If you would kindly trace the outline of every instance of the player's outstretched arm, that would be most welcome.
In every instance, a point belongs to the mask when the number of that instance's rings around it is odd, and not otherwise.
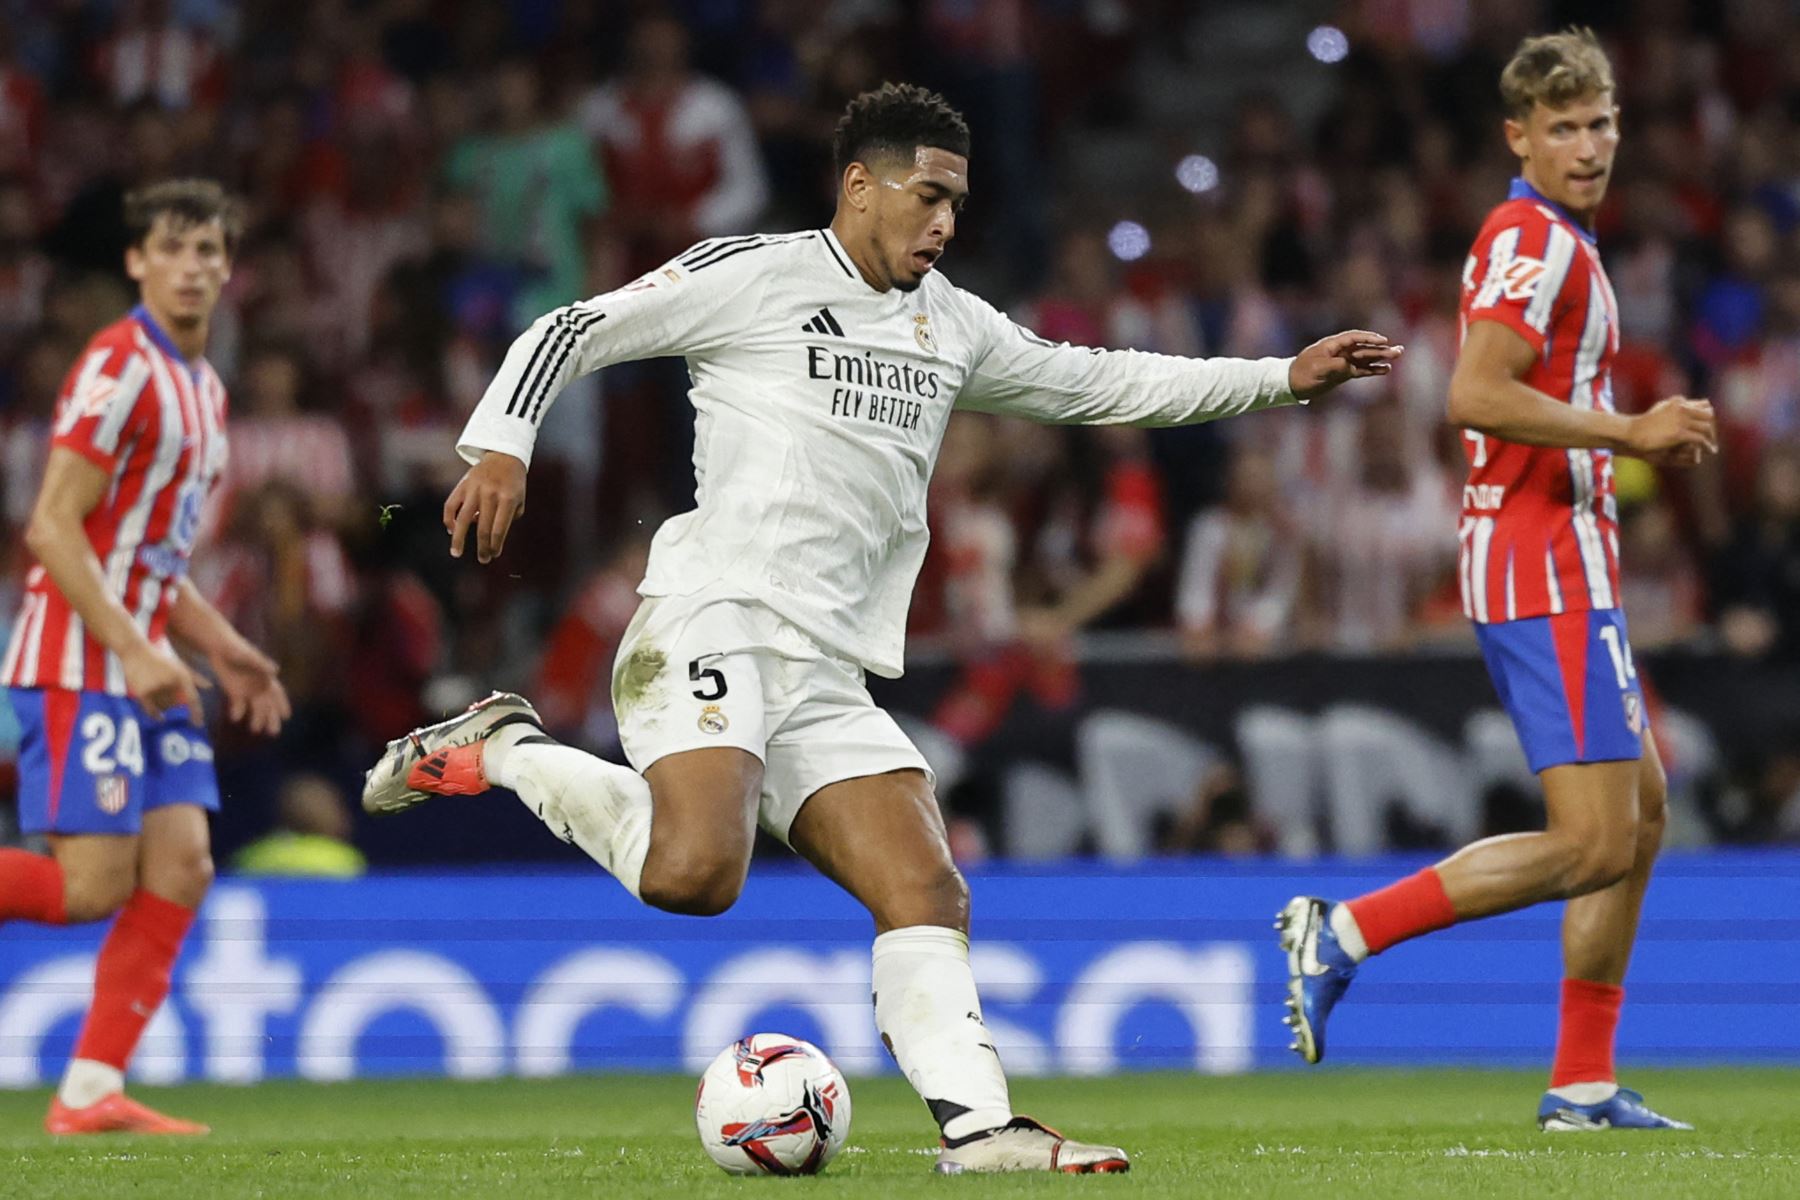
[[[26,543],[57,589],[80,616],[89,633],[119,657],[128,691],[157,719],[165,709],[187,704],[197,720],[199,712],[198,682],[192,671],[171,653],[152,644],[117,598],[107,589],[102,568],[86,532],[85,521],[110,488],[111,474],[72,449],[58,445],[49,454],[45,475],[26,530]]]
[[[470,527],[474,526],[477,559],[485,564],[500,554],[511,525],[525,510],[527,467],[521,459],[501,451],[487,451],[464,475],[447,499],[443,514],[444,525],[451,538],[450,554],[455,558],[463,555]]]
[[[1190,358],[1129,350],[1092,349],[1053,343],[1012,322],[977,297],[959,292],[973,320],[985,328],[985,338],[956,402],[959,408],[1064,424],[1114,424],[1158,427],[1190,424],[1309,400],[1353,378],[1386,374],[1404,350],[1380,334],[1358,330],[1331,335],[1291,358]]]
[[[1538,351],[1514,329],[1500,321],[1476,319],[1470,325],[1450,383],[1448,418],[1454,426],[1520,444],[1577,449],[1605,449],[1673,465],[1695,465],[1703,453],[1717,451],[1716,421],[1710,402],[1679,397],[1667,398],[1645,413],[1631,416],[1594,409],[1582,409],[1555,399],[1522,382],[1538,358]]]

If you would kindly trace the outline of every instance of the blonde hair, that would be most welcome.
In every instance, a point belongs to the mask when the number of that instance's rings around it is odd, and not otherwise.
[[[1612,91],[1615,87],[1610,61],[1591,27],[1573,26],[1562,32],[1526,38],[1501,73],[1500,93],[1508,116],[1523,122],[1538,102],[1556,110],[1585,97]]]

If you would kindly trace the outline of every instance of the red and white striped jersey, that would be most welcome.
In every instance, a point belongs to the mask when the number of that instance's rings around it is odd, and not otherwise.
[[[1618,530],[1611,451],[1526,446],[1469,431],[1463,437],[1470,465],[1459,526],[1461,591],[1466,615],[1479,624],[1619,606]],[[1547,395],[1580,408],[1614,410],[1611,366],[1619,344],[1617,305],[1591,233],[1521,179],[1514,181],[1509,199],[1490,213],[1465,264],[1460,308],[1463,337],[1473,321],[1496,320],[1523,336],[1540,355],[1522,381]]]
[[[186,360],[142,307],[95,335],[66,379],[56,405],[51,445],[75,451],[111,475],[111,487],[85,520],[85,532],[100,562],[106,586],[154,643],[162,641],[179,580],[185,575],[207,497],[221,475],[226,459],[226,392],[218,376],[205,360]],[[95,639],[40,565],[34,564],[27,575],[22,606],[0,668],[0,685],[127,693],[120,660]]]

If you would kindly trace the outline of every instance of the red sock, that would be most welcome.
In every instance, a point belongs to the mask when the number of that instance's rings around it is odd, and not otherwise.
[[[1348,906],[1371,954],[1380,953],[1394,944],[1455,924],[1455,912],[1435,869],[1427,868],[1387,886],[1349,901]]]
[[[147,1023],[169,991],[172,968],[195,912],[141,888],[135,891],[119,912],[101,948],[97,962],[95,996],[76,1045],[74,1057],[102,1062],[123,1071]]]
[[[14,848],[0,849],[0,921],[22,919],[45,924],[61,925],[66,923],[64,879],[60,865],[54,858]]]
[[[1550,1083],[1552,1088],[1578,1083],[1615,1083],[1614,1048],[1615,1035],[1624,997],[1623,986],[1566,977],[1562,982],[1558,1040]]]

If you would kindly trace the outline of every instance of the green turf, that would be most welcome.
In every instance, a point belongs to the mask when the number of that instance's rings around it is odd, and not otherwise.
[[[1118,1142],[1133,1153],[1134,1171],[1125,1178],[940,1178],[929,1174],[931,1133],[921,1105],[897,1078],[853,1081],[855,1117],[848,1150],[817,1180],[731,1179],[705,1160],[691,1126],[692,1082],[680,1077],[597,1077],[470,1083],[422,1081],[141,1089],[135,1094],[172,1112],[209,1121],[218,1131],[204,1140],[93,1138],[59,1142],[37,1132],[46,1096],[0,1092],[0,1195],[24,1197],[173,1197],[183,1200],[263,1197],[504,1197],[763,1196],[787,1187],[812,1196],[1010,1196],[1076,1188],[1123,1196],[1194,1197],[1581,1197],[1800,1197],[1800,1073],[1769,1071],[1641,1072],[1631,1080],[1669,1110],[1701,1126],[1692,1134],[1543,1135],[1530,1125],[1542,1078],[1519,1073],[1322,1071],[1220,1079],[1166,1074],[1095,1080],[1021,1080],[1014,1085],[1015,1105],[1083,1137]]]

